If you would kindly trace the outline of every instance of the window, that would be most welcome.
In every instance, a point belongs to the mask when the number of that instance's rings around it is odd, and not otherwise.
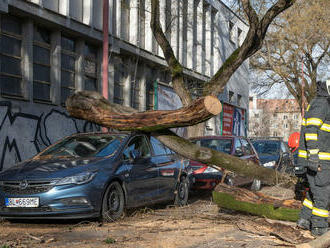
[[[146,95],[147,93],[146,100],[146,110],[153,110],[154,108],[154,80],[153,82],[152,78],[150,78],[146,80]]]
[[[21,20],[15,17],[7,15],[0,15],[1,20],[0,59],[1,63],[0,68],[0,84],[1,94],[6,95],[23,97],[22,86],[22,71],[21,66],[22,56],[21,52],[22,40],[22,29]]]
[[[83,11],[83,0],[70,0],[69,3],[69,13],[70,17],[79,21],[82,21]]]
[[[160,141],[153,137],[150,138],[152,147],[154,152],[154,155],[158,156],[162,155],[166,155],[171,153],[170,149],[169,149],[160,142]]]
[[[289,153],[289,149],[286,145],[286,143],[285,145],[282,141],[280,147],[282,152],[285,153]]]
[[[233,102],[234,94],[234,92],[230,91],[229,92],[229,102]]]
[[[244,155],[252,155],[253,153],[253,151],[251,146],[248,142],[247,140],[243,139],[241,139],[241,141],[243,149]]]
[[[33,45],[33,99],[35,100],[50,101],[50,94],[51,88],[50,73],[51,69],[50,60],[50,35],[49,31],[37,26],[34,28]]]
[[[273,135],[275,137],[279,136],[278,135],[277,132],[274,132]]]
[[[235,40],[234,35],[235,37],[234,32],[234,25],[230,20],[229,22],[229,40],[233,43],[235,43]]]
[[[240,94],[237,94],[237,104],[240,105],[241,105],[242,97]]]
[[[298,119],[298,115],[296,113],[294,116],[295,121],[296,120]]]
[[[122,105],[124,101],[123,97],[123,93],[124,83],[126,80],[128,76],[128,70],[126,70],[125,66],[120,59],[116,58],[112,59],[114,60],[114,103],[120,104]]]
[[[237,43],[239,47],[241,44],[242,36],[241,38],[242,32],[243,31],[239,28],[237,28]]]
[[[50,9],[51,10],[57,12],[59,11],[59,0],[43,0],[42,3],[44,8]]]
[[[259,118],[259,114],[257,112],[255,115],[255,118]]]
[[[61,57],[61,103],[64,104],[68,96],[72,95],[74,93],[75,89],[75,67],[76,61],[75,46],[75,42],[73,39],[62,36],[61,41],[62,50]]]
[[[132,107],[138,110],[140,106],[140,100],[139,102],[140,96],[140,78],[138,77],[136,77],[136,79],[132,81],[131,90],[131,99]]]
[[[285,115],[283,116],[283,120],[285,120],[289,118],[287,117],[289,116]]]
[[[288,124],[286,122],[284,125],[283,123],[283,128],[288,128]]]
[[[130,12],[130,1],[128,0],[120,0],[121,2],[121,24],[122,22],[121,29],[121,38],[127,41],[129,40],[129,36]]]
[[[131,152],[135,150],[139,151],[141,158],[146,158],[151,156],[150,148],[149,147],[148,142],[145,136],[139,136],[135,137],[131,140],[126,148],[123,153],[123,159],[125,160],[132,159]]]
[[[238,156],[242,156],[243,155],[242,152],[243,152],[242,145],[239,139],[235,139],[234,148],[234,154]]]
[[[85,90],[96,91],[98,90],[97,83],[97,47],[94,46],[89,44],[85,44],[84,51],[84,62],[83,66],[84,70],[84,78]]]

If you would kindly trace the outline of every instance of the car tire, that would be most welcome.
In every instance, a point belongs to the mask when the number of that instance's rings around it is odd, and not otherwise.
[[[254,179],[253,181],[250,189],[253,191],[260,191],[261,189],[261,181],[257,179]]]
[[[177,186],[175,198],[174,203],[174,205],[178,206],[182,206],[187,205],[189,194],[189,183],[186,177],[184,176],[182,176],[178,185]]]
[[[125,200],[124,193],[120,183],[115,181],[110,184],[107,188],[103,198],[102,205],[102,212],[101,216],[103,221],[109,222],[113,222],[117,220],[122,216],[124,212]]]

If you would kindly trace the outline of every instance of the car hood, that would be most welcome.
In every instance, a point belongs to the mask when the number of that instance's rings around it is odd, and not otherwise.
[[[72,158],[40,159],[32,159],[18,164],[6,170],[0,174],[0,180],[11,180],[34,179],[60,178],[81,172],[84,169],[88,168],[92,169],[93,165],[97,162],[105,158],[94,158]]]
[[[259,159],[262,165],[263,164],[264,164],[268,162],[273,161],[277,162],[279,159],[279,155],[260,155],[259,153]]]

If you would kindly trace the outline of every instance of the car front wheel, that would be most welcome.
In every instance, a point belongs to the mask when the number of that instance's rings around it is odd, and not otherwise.
[[[112,182],[108,187],[104,195],[102,203],[102,217],[103,221],[110,222],[116,221],[118,219],[123,215],[124,211],[124,194],[123,190],[121,186],[118,182]]]
[[[187,178],[183,176],[184,177],[181,177],[180,181],[177,187],[177,190],[175,198],[174,205],[178,206],[182,206],[186,205],[188,201],[189,191],[189,184]]]

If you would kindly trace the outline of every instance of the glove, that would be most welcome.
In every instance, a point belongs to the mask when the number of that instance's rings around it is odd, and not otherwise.
[[[308,168],[309,170],[317,172],[318,171],[320,167],[318,154],[311,154],[308,160]]]
[[[307,170],[307,168],[303,166],[295,166],[294,168],[294,172],[297,177],[302,177],[306,174]]]

